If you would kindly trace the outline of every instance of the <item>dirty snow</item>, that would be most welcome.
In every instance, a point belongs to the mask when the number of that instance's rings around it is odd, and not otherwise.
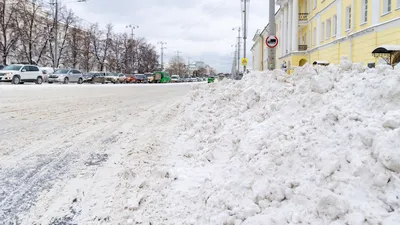
[[[248,74],[240,81],[223,80],[217,83],[196,85],[188,92],[189,86],[181,85],[160,86],[156,88],[124,89],[105,88],[95,94],[96,87],[85,89],[70,87],[74,94],[65,91],[33,88],[38,94],[30,96],[37,102],[19,104],[29,93],[16,97],[6,93],[12,123],[4,123],[7,113],[2,111],[1,131],[11,138],[25,134],[27,138],[2,140],[1,183],[0,201],[7,202],[6,206],[0,204],[2,210],[11,208],[22,224],[192,224],[261,225],[278,224],[387,225],[400,224],[400,71],[380,64],[373,70],[343,58],[341,64],[326,67],[306,65],[296,70],[292,77],[279,70]],[[63,113],[56,120],[44,120],[58,113]],[[28,185],[14,191],[23,181]],[[40,136],[35,131],[39,128],[45,129]],[[161,101],[153,96],[164,96]],[[44,119],[31,121],[31,117]]]

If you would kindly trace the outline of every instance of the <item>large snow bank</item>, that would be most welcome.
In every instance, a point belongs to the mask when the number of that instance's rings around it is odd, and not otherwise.
[[[378,224],[387,225],[400,223],[400,72],[386,67],[371,69],[344,59],[339,66],[317,67],[307,65],[296,70],[292,77],[279,70],[268,72],[247,74],[242,81],[225,80],[215,84],[196,86],[185,101],[172,106],[169,117],[180,117],[179,126],[174,135],[170,160],[172,166],[163,168],[170,174],[167,184],[146,199],[160,207],[139,212],[157,224],[280,224],[346,224],[353,225]]]

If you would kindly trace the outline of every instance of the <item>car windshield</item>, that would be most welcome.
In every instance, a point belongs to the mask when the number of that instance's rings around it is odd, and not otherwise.
[[[180,77],[177,75],[172,75],[171,78],[178,79]]]
[[[65,69],[61,69],[56,71],[55,70],[54,74],[66,74],[70,71]]]
[[[5,67],[4,66],[3,70],[9,70],[18,71],[23,67],[20,65],[10,65]]]
[[[144,75],[140,74],[136,74],[135,77],[138,78],[144,78]]]

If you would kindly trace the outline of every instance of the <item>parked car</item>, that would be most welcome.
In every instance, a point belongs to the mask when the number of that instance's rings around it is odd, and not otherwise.
[[[47,82],[48,82],[48,78],[50,74],[54,73],[56,71],[53,68],[49,67],[40,67],[39,69],[41,70],[44,77],[44,81]]]
[[[189,77],[185,77],[184,80],[184,82],[190,82],[190,78]]]
[[[203,80],[203,79],[199,77],[195,79],[197,79],[197,82],[202,82]]]
[[[34,65],[15,64],[4,67],[0,72],[0,81],[5,82],[10,82],[13,84],[18,84],[26,82],[34,82],[37,84],[42,84],[44,80],[43,75],[38,66]]]
[[[135,74],[136,82],[134,83],[147,83],[148,79],[147,78],[144,74]]]
[[[171,81],[171,77],[170,77],[168,72],[161,71],[157,71],[153,73],[153,78],[152,83],[170,83]]]
[[[147,83],[152,83],[154,79],[154,77],[153,73],[147,73],[143,74],[145,75],[147,79]]]
[[[91,84],[100,83],[105,84],[106,82],[105,75],[107,74],[104,72],[98,72],[92,71],[94,72],[89,72],[87,75],[87,76],[86,82],[93,83]]]
[[[126,75],[126,83],[136,83],[136,77],[133,75]]]
[[[171,82],[176,83],[178,83],[180,79],[180,76],[178,75],[172,75],[171,78]]]
[[[58,69],[53,73],[49,75],[48,79],[48,83],[62,83],[67,84],[71,82],[72,83],[76,83],[81,84],[83,83],[85,79],[83,73],[78,70],[74,69]]]
[[[197,82],[197,78],[193,77],[189,79],[192,81],[190,82]]]
[[[108,76],[108,79],[106,75],[107,82],[108,81],[109,81],[115,84],[120,83],[126,83],[126,76],[124,74],[120,73],[113,73],[113,76]]]
[[[5,66],[4,65],[0,65],[0,70],[4,68]]]

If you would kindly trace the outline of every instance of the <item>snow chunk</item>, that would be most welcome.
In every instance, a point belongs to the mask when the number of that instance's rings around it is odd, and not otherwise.
[[[312,78],[311,83],[311,90],[314,92],[322,94],[327,92],[333,89],[333,83],[329,77],[325,76],[316,76]]]
[[[383,123],[383,127],[393,129],[399,128],[400,126],[400,110],[395,110],[397,111],[389,111],[388,114],[387,112],[383,118],[384,122]]]
[[[388,132],[384,135],[377,137],[374,142],[374,153],[378,158],[379,161],[388,169],[395,172],[400,172],[400,150],[399,152],[400,146],[400,129],[395,129],[397,130],[390,131]]]
[[[352,63],[347,56],[342,56],[340,62],[340,64],[339,65],[342,70],[349,70],[351,69],[353,64]]]
[[[349,207],[348,203],[339,197],[335,195],[331,194],[328,195],[321,198],[318,204],[317,210],[319,214],[323,215],[328,218],[328,219],[333,220],[341,216],[343,216],[348,212],[349,208]]]

